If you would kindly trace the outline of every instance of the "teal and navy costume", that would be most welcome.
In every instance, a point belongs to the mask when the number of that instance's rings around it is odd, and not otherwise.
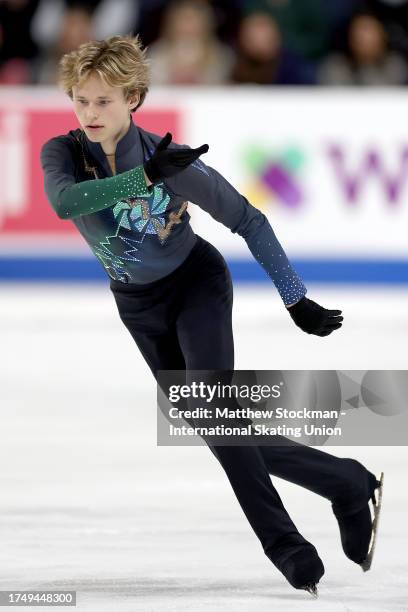
[[[233,188],[219,173],[199,160],[172,178],[147,189],[143,176],[143,162],[151,156],[160,137],[143,130],[131,122],[128,132],[117,144],[116,157],[117,175],[113,176],[100,144],[91,142],[80,129],[51,139],[42,148],[41,156],[47,197],[60,218],[73,221],[111,278],[110,285],[121,317],[156,379],[159,370],[215,370],[234,371],[234,349],[232,323],[232,282],[225,260],[213,245],[194,233],[190,225],[186,201],[192,201],[246,240],[251,252],[273,280],[285,304],[296,302],[306,293],[305,287],[291,266],[266,217]],[[345,512],[352,512],[364,507],[370,494],[370,474],[357,462],[332,456],[319,450],[299,445],[286,446],[283,442],[281,446],[209,446],[225,471],[241,506],[268,557],[279,569],[290,552],[310,546],[294,525],[270,479],[272,474],[305,487],[330,500]],[[133,376],[133,364],[123,363],[123,376]],[[274,346],[275,363],[280,350]]]
[[[141,129],[131,121],[128,133],[118,142],[116,150],[116,164],[117,174],[113,176],[101,145],[90,141],[80,129],[50,139],[42,148],[41,159],[45,180],[45,188],[49,201],[60,218],[73,221],[111,278],[126,283],[142,284],[162,278],[178,267],[186,258],[195,244],[196,236],[189,222],[190,216],[186,209],[187,202],[195,203],[217,220],[244,238],[252,254],[273,280],[285,304],[297,302],[306,292],[306,288],[290,264],[265,215],[257,209],[214,169],[198,160],[177,175],[149,188],[144,181],[142,164],[151,156],[161,137]],[[77,163],[83,154],[89,171],[81,172]],[[101,180],[94,180],[97,175]]]

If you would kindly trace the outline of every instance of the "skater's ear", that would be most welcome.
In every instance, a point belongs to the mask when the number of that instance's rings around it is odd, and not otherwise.
[[[128,100],[129,108],[130,113],[133,113],[137,108],[139,104],[140,100],[140,93],[136,93],[131,96],[130,100]]]

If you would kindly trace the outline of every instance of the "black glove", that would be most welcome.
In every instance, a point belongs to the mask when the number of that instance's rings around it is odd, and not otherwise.
[[[164,138],[158,144],[152,157],[144,163],[144,169],[148,177],[152,183],[158,182],[164,177],[170,177],[178,173],[187,167],[198,158],[201,154],[205,153],[210,149],[207,143],[195,149],[188,148],[178,149],[167,149],[172,139],[171,133],[167,132]]]
[[[299,302],[288,308],[289,314],[297,326],[307,333],[322,336],[327,336],[335,330],[341,327],[343,319],[341,310],[329,310],[324,308],[315,302],[309,299],[304,296]]]

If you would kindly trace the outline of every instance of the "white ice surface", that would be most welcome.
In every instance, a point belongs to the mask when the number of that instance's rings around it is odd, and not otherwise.
[[[106,286],[19,285],[0,284],[0,407],[1,429],[0,464],[0,590],[77,590],[77,610],[116,611],[200,610],[213,611],[378,611],[408,610],[407,533],[407,485],[408,451],[406,447],[322,447],[330,453],[358,458],[374,473],[385,470],[384,498],[377,549],[371,572],[365,573],[345,557],[341,548],[337,524],[327,501],[275,477],[274,482],[298,529],[317,547],[326,566],[318,600],[291,587],[268,560],[242,512],[220,465],[206,447],[156,447],[155,381],[118,315],[113,297]],[[341,333],[322,339],[305,335],[293,325],[272,288],[235,288],[234,313],[236,369],[407,369],[408,291],[311,287],[308,295],[329,307],[342,308],[346,319]]]

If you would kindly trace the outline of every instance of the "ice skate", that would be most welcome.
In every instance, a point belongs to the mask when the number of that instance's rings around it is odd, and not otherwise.
[[[374,516],[373,518],[371,531],[372,531],[370,544],[368,552],[366,557],[361,564],[360,564],[364,572],[369,570],[371,566],[375,549],[376,541],[378,530],[378,526],[380,513],[381,509],[383,488],[384,477],[384,473],[381,472],[379,483],[379,485],[376,490],[378,489],[378,497],[376,500],[375,491],[372,493],[371,499],[373,506],[373,510]]]
[[[283,561],[275,563],[276,566],[294,588],[299,589],[306,590],[315,597],[318,597],[317,584],[324,573],[324,566],[314,546],[310,544],[292,554]]]
[[[317,598],[318,596],[317,585],[313,583],[309,583],[309,584],[304,586],[303,589],[308,591],[313,597]]]
[[[358,511],[348,515],[343,515],[333,509],[339,525],[342,545],[344,552],[348,558],[362,567],[363,571],[367,571],[371,566],[374,550],[378,524],[378,519],[381,505],[382,495],[382,489],[384,474],[381,473],[380,480],[376,480],[376,485],[370,499],[373,504],[374,518],[371,514],[369,500],[364,508]],[[379,488],[378,500],[376,501],[375,492]]]

